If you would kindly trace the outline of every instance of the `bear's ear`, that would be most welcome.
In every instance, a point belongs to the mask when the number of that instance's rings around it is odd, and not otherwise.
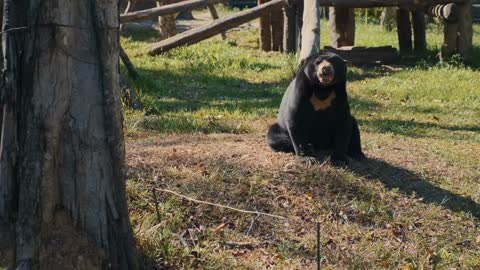
[[[314,81],[315,77],[315,71],[312,64],[308,64],[304,66],[303,66],[302,70],[306,77],[309,81]]]
[[[308,66],[305,66],[302,70],[302,71],[308,80],[311,81],[312,77],[311,79],[310,73],[311,73]]]

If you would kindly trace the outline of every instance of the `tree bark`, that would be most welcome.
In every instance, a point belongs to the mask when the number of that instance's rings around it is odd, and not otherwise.
[[[312,55],[319,52],[320,46],[320,18],[321,12],[319,2],[319,0],[304,0],[303,19],[303,23],[301,35],[301,49],[300,54],[299,61],[303,60]]]
[[[20,269],[136,269],[135,248],[126,205],[124,147],[119,82],[119,40],[118,1],[98,0],[75,1],[55,0],[5,0],[5,29],[27,26],[26,30],[6,33],[3,41],[5,74],[1,94],[1,104],[9,119],[2,121],[2,172],[0,178],[0,217],[2,222],[9,224],[15,223],[15,268]],[[3,166],[16,169],[12,174],[4,173]]]
[[[338,48],[344,46],[353,46],[355,39],[355,14],[353,8],[342,8],[330,7],[330,16],[329,20],[330,26],[330,32],[331,46]]]

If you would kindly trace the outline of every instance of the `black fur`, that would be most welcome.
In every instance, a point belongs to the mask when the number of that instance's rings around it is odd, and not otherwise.
[[[361,150],[360,133],[356,119],[351,114],[346,89],[346,77],[347,69],[345,61],[335,54],[327,52],[321,54],[313,55],[302,62],[293,79],[283,97],[279,110],[276,123],[267,130],[266,143],[275,151],[293,152],[302,160],[308,163],[317,161],[313,156],[319,151],[332,151],[331,161],[335,164],[344,165],[347,161],[347,155],[354,158],[361,159],[365,156]],[[334,81],[327,85],[321,84],[317,74],[318,66],[324,60],[328,61],[333,67],[334,73]],[[316,111],[309,99],[314,95],[320,100],[325,100],[333,91],[336,96],[330,107]]]

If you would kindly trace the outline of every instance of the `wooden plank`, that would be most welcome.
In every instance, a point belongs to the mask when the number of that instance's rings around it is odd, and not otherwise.
[[[337,54],[347,61],[350,65],[371,65],[386,64],[390,64],[394,63],[400,59],[399,55],[396,49],[391,46],[375,47],[364,47],[348,46],[344,47],[336,48],[329,46],[325,46],[323,51],[328,51],[333,52]]]
[[[320,0],[320,6],[326,6],[350,8],[364,8],[375,7],[398,6],[422,6],[453,3],[465,3],[466,0],[433,0],[429,1],[421,0],[423,1],[415,0]],[[127,13],[120,16],[120,23],[126,23],[155,17],[179,12],[204,7],[210,3],[213,3],[212,0],[188,0],[183,2],[145,10]]]
[[[466,0],[432,0],[428,1],[424,0],[320,0],[320,6],[329,6],[343,8],[365,8],[376,7],[399,6],[421,6],[441,4],[454,3],[465,3]]]
[[[190,10],[198,8],[202,8],[214,3],[213,0],[189,0],[181,2],[167,5],[166,5],[150,9],[122,14],[120,17],[120,23],[125,23],[137,21],[171,14],[176,13],[187,10]]]
[[[124,50],[123,47],[120,46],[119,50],[119,54],[122,61],[127,69],[127,70],[129,74],[132,78],[137,79],[139,76],[137,71],[133,64],[130,60],[128,56]]]
[[[148,46],[146,52],[150,55],[156,55],[182,45],[190,45],[211,37],[229,29],[233,28],[257,18],[262,15],[271,10],[271,8],[284,5],[284,0],[273,0],[272,1],[244,11],[216,20],[209,24],[186,31],[173,37]]]

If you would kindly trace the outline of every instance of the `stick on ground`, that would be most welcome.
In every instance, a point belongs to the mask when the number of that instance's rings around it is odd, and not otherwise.
[[[277,218],[284,219],[288,219],[285,217],[268,213],[262,212],[245,210],[232,207],[218,204],[200,200],[194,199],[178,193],[167,189],[155,188],[155,190],[163,192],[169,193],[187,200],[190,201],[197,203],[205,204],[222,208],[230,209],[231,210],[244,213],[262,215]]]

